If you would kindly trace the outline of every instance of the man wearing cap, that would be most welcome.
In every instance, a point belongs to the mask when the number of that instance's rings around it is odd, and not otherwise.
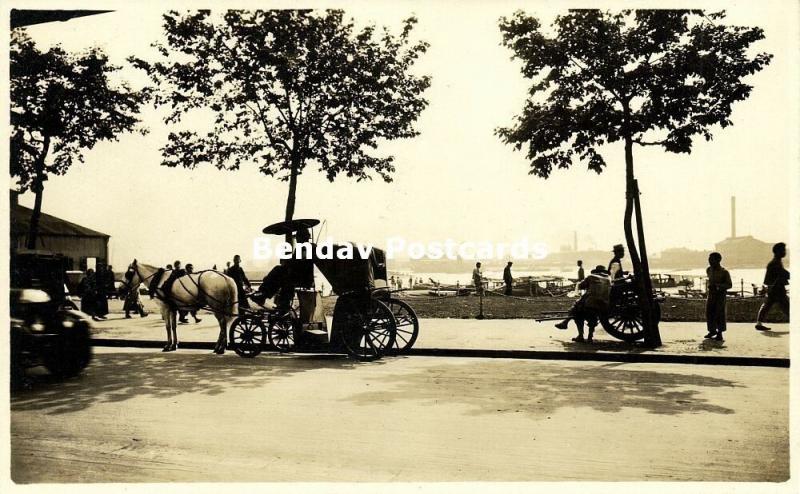
[[[613,246],[613,252],[614,256],[608,265],[607,271],[612,281],[625,276],[622,268],[621,259],[625,257],[625,252],[624,247],[620,244],[618,244]]]
[[[572,341],[579,342],[592,342],[595,328],[598,322],[598,316],[606,312],[609,307],[610,292],[611,282],[606,271],[603,266],[599,265],[591,271],[590,276],[581,281],[578,288],[586,291],[569,311],[569,317],[556,325],[557,329],[567,329],[570,318],[574,319],[579,333]],[[583,322],[587,322],[589,327],[588,338],[584,339]]]

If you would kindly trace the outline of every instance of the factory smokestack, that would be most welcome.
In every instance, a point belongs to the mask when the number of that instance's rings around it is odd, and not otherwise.
[[[735,196],[731,196],[731,238],[736,238],[736,203]]]

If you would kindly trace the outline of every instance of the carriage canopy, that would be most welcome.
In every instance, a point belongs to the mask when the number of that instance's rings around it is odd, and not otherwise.
[[[334,255],[334,259],[325,259],[315,258],[313,262],[329,282],[334,292],[338,294],[354,291],[361,291],[366,289],[387,288],[387,272],[385,251],[372,247],[367,256],[363,257],[356,245],[351,242],[353,253],[353,259],[339,259]],[[333,253],[339,252],[340,248],[345,248],[344,244],[333,244]]]

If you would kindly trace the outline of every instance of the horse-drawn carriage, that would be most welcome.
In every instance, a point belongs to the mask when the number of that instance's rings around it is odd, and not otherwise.
[[[364,256],[364,251],[351,244],[352,258],[322,258],[315,256],[305,261],[312,263],[328,281],[337,297],[329,332],[323,309],[321,293],[313,286],[313,275],[311,285],[295,287],[295,301],[289,310],[273,308],[242,310],[230,326],[228,342],[231,348],[242,357],[255,357],[265,349],[272,348],[282,352],[297,350],[317,350],[346,353],[353,358],[364,361],[374,360],[388,354],[399,354],[411,348],[415,342],[419,331],[419,321],[414,311],[407,303],[392,296],[387,281],[386,255],[381,249],[370,248]],[[279,235],[291,234],[302,228],[311,228],[319,224],[319,220],[295,220],[274,224],[264,229],[265,233]],[[342,245],[332,245],[333,253],[340,252]]]

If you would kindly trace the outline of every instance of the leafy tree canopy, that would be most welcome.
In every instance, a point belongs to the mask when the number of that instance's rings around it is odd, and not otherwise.
[[[12,31],[10,57],[11,155],[10,173],[18,179],[20,190],[39,189],[48,174],[63,175],[76,160],[82,162],[84,150],[90,149],[100,140],[116,140],[120,133],[133,130],[146,131],[137,127],[139,107],[148,99],[148,91],[135,91],[125,84],[115,85],[110,82],[120,68],[109,63],[107,56],[99,49],[92,49],[82,54],[68,54],[59,45],[44,52],[39,50],[23,29],[16,29]]]
[[[184,13],[171,12],[164,16],[165,43],[154,44],[162,58],[153,62],[132,58],[134,64],[148,73],[160,87],[155,102],[170,109],[165,122],[178,123],[201,109],[213,112],[213,128],[203,133],[194,129],[172,132],[163,150],[163,165],[193,167],[208,162],[220,169],[237,170],[244,161],[257,164],[262,173],[286,180],[301,173],[308,162],[314,162],[331,182],[340,172],[359,180],[370,178],[370,170],[390,182],[394,157],[374,154],[380,141],[417,136],[413,124],[428,102],[420,96],[430,83],[429,77],[412,75],[411,67],[429,46],[423,42],[413,42],[409,38],[416,19],[406,19],[399,34],[369,26],[359,29],[338,10],[320,11],[298,10],[228,11],[218,20],[208,11]],[[290,199],[293,205],[293,191],[290,186]]]
[[[567,168],[577,159],[588,163],[588,168],[600,173],[607,164],[597,150],[600,145],[625,139],[641,145],[655,145],[673,153],[691,153],[693,139],[700,136],[710,141],[714,125],[725,127],[732,124],[730,119],[733,103],[747,98],[753,88],[743,80],[768,64],[773,56],[763,53],[751,55],[750,46],[765,36],[759,27],[724,26],[725,12],[707,14],[698,10],[630,10],[614,13],[597,10],[575,10],[556,18],[553,26],[554,34],[548,36],[537,19],[520,12],[499,21],[504,43],[523,64],[522,74],[533,81],[525,107],[512,126],[496,129],[501,139],[519,150],[526,146],[532,174],[547,178],[554,168]]]

